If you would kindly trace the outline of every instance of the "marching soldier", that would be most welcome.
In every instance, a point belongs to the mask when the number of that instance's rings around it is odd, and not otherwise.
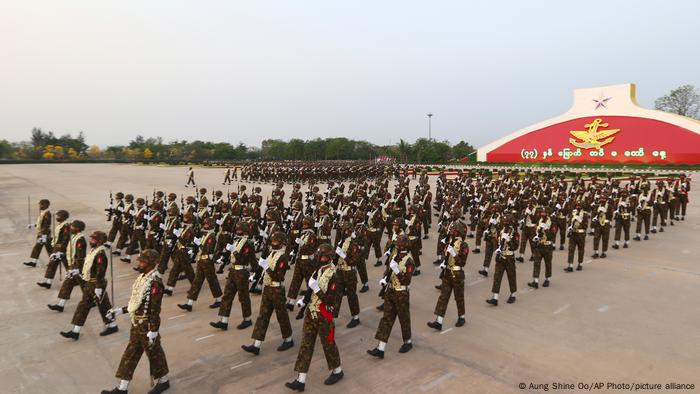
[[[324,382],[325,385],[333,385],[343,378],[344,374],[342,370],[338,348],[334,338],[334,307],[337,303],[336,298],[340,296],[336,276],[336,268],[333,263],[333,248],[328,244],[322,244],[316,252],[320,267],[313,274],[308,282],[309,294],[302,334],[302,340],[294,370],[298,373],[298,377],[292,382],[285,383],[285,386],[295,391],[304,391],[306,378],[313,354],[317,335],[321,341],[328,368],[332,373]]]
[[[461,328],[465,323],[465,312],[464,289],[465,275],[464,270],[469,252],[469,246],[465,240],[466,232],[466,226],[458,222],[452,227],[451,242],[446,248],[445,252],[446,260],[439,266],[442,270],[441,277],[442,281],[440,290],[440,294],[434,312],[436,317],[435,320],[427,323],[428,327],[434,328],[439,331],[442,330],[442,326],[451,293],[454,292],[454,297],[457,308],[458,316],[456,326]]]
[[[485,210],[483,220],[487,222],[480,227],[484,229],[481,238],[483,238],[485,246],[484,257],[482,269],[477,272],[484,277],[488,277],[488,273],[493,255],[498,245],[498,238],[500,231],[500,226],[501,216],[498,207],[497,203]]]
[[[617,204],[617,208],[613,215],[615,222],[615,236],[614,234],[615,241],[612,247],[615,249],[619,249],[621,233],[624,229],[624,248],[628,248],[630,236],[630,226],[631,216],[628,197],[627,196],[627,190],[622,190]]]
[[[108,240],[105,244],[106,247],[111,248],[113,243],[115,240],[118,233],[120,233],[122,226],[122,217],[124,210],[125,204],[123,200],[125,195],[121,192],[117,192],[115,195],[116,202],[116,206],[113,206],[110,202],[110,206],[107,210],[112,222],[110,230],[108,234]]]
[[[145,250],[145,240],[146,242],[145,234],[149,216],[145,205],[145,201],[142,197],[135,200],[135,207],[133,215],[131,232],[129,245],[126,251],[126,255],[120,258],[121,262],[130,263],[131,261],[131,256],[136,254],[140,250]]]
[[[119,237],[114,255],[119,256],[121,255],[123,250],[129,241],[132,231],[133,217],[136,212],[134,208],[133,199],[133,195],[127,193],[124,197],[123,209],[120,211],[118,206],[116,211],[120,212],[120,224]]]
[[[569,236],[568,261],[568,266],[565,270],[565,272],[573,272],[574,254],[578,248],[578,264],[575,270],[580,271],[584,268],[582,267],[585,245],[586,230],[588,226],[589,217],[587,212],[583,210],[581,201],[577,201],[575,205],[575,209],[571,212],[568,223],[569,225],[567,232]]]
[[[669,192],[661,179],[656,182],[657,188],[652,193],[651,201],[653,202],[653,206],[652,217],[653,215],[651,233],[657,233],[657,221],[660,216],[660,226],[658,229],[659,232],[664,232],[664,228],[666,225],[666,220],[668,213]]]
[[[36,267],[41,252],[45,247],[47,254],[49,256],[53,253],[51,243],[51,228],[52,220],[51,213],[49,209],[50,205],[50,201],[47,199],[43,199],[38,202],[40,212],[37,218],[36,224],[32,224],[28,225],[28,228],[36,228],[37,230],[36,240],[31,252],[29,261],[22,263],[25,265],[31,267]]]
[[[403,343],[399,351],[401,353],[406,353],[412,349],[409,289],[412,274],[415,269],[409,248],[409,239],[404,233],[397,237],[396,244],[396,254],[389,264],[384,276],[380,281],[381,286],[386,286],[384,297],[384,313],[374,338],[379,341],[377,347],[367,351],[371,356],[383,359],[386,345],[397,316],[401,327]]]
[[[115,321],[106,316],[112,306],[106,291],[107,282],[106,277],[106,273],[109,262],[107,256],[107,249],[104,245],[107,239],[107,235],[101,231],[96,231],[91,234],[89,242],[91,249],[85,259],[82,270],[79,274],[72,270],[71,277],[79,278],[83,292],[83,296],[76,310],[72,320],[73,330],[59,333],[64,337],[78,340],[81,329],[85,322],[89,313],[93,306],[97,306],[101,317],[105,325],[105,329],[100,333],[100,337],[112,334],[119,331]]]
[[[148,249],[141,252],[137,259],[140,273],[132,286],[131,296],[127,306],[110,309],[107,313],[109,319],[113,319],[122,314],[128,314],[131,321],[131,330],[129,340],[116,373],[116,378],[120,380],[118,386],[111,390],[103,390],[101,394],[127,394],[129,385],[141,356],[145,352],[149,360],[150,376],[157,382],[148,393],[153,394],[162,393],[171,386],[167,375],[169,371],[165,354],[161,345],[160,326],[160,319],[161,305],[164,287],[157,267],[159,260],[158,252],[152,249]]]
[[[641,241],[641,236],[642,224],[644,224],[645,235],[644,236],[644,240],[648,240],[649,238],[651,212],[652,210],[651,201],[651,197],[647,183],[640,185],[641,191],[637,198],[638,204],[636,208],[637,214],[636,235],[634,238],[635,241]]]
[[[221,305],[219,311],[220,321],[209,323],[212,327],[224,330],[228,330],[228,324],[233,300],[237,293],[241,309],[243,320],[237,327],[239,329],[244,329],[252,325],[251,318],[252,312],[248,284],[250,266],[255,260],[255,255],[253,242],[249,237],[249,227],[247,222],[238,222],[235,227],[235,238],[224,248],[231,254],[228,258],[231,264],[225,286]]]
[[[264,270],[263,283],[264,287],[260,304],[260,311],[254,327],[252,338],[255,342],[250,345],[242,345],[242,350],[255,355],[259,355],[261,345],[265,338],[271,315],[275,311],[284,342],[276,349],[281,352],[287,350],[295,345],[292,339],[292,329],[288,315],[285,309],[284,286],[284,276],[289,267],[288,258],[286,253],[285,236],[283,232],[275,232],[271,238],[271,252],[266,258],[260,258],[258,265]]]
[[[191,183],[192,187],[196,187],[196,185],[194,179],[194,172],[192,167],[190,167],[189,166],[187,174],[188,178],[186,185],[184,186],[187,187],[188,187]]]
[[[591,257],[595,259],[607,257],[606,253],[608,248],[612,214],[612,205],[608,203],[607,197],[603,196],[600,199],[595,215],[592,220],[594,228],[594,236],[593,245],[594,253]],[[598,253],[601,240],[602,238],[602,254]]]
[[[352,318],[346,327],[353,328],[360,324],[359,316],[360,310],[359,303],[359,299],[357,295],[357,279],[356,266],[358,258],[362,258],[360,246],[354,236],[353,227],[351,223],[346,223],[342,228],[341,238],[338,243],[335,252],[337,256],[336,275],[336,281],[339,289],[334,307],[336,317],[338,317],[344,294],[347,298]]]
[[[84,222],[75,219],[70,225],[70,238],[65,249],[65,258],[67,263],[65,279],[62,284],[58,296],[58,300],[56,304],[48,304],[47,307],[51,310],[63,313],[64,307],[72,292],[73,288],[80,285],[80,281],[77,275],[82,271],[87,250],[87,244],[83,232],[85,228]]]
[[[211,218],[206,218],[203,223],[201,238],[194,238],[193,243],[199,247],[199,251],[196,258],[196,268],[195,277],[188,292],[186,304],[178,304],[178,307],[189,312],[192,312],[192,306],[197,299],[203,283],[206,278],[209,287],[214,298],[214,303],[208,306],[212,309],[220,308],[222,292],[215,272],[214,253],[216,241],[214,231],[214,220]]]
[[[173,236],[174,248],[172,254],[174,263],[168,277],[166,287],[163,292],[171,297],[181,272],[184,272],[186,277],[192,286],[195,278],[195,274],[190,262],[191,258],[194,254],[192,246],[195,236],[195,232],[193,223],[194,217],[191,212],[186,212],[183,217],[183,228],[175,228],[172,230]]]
[[[501,222],[503,227],[498,238],[498,247],[495,252],[496,256],[495,260],[496,262],[492,292],[492,298],[485,301],[494,306],[498,306],[499,293],[504,271],[506,272],[510,290],[510,295],[507,301],[509,304],[515,302],[517,289],[515,258],[514,254],[518,247],[519,243],[519,234],[512,224],[512,217],[508,215],[502,218]]]
[[[316,234],[314,230],[314,221],[312,217],[307,216],[302,219],[302,229],[299,236],[294,241],[298,246],[298,254],[287,296],[288,300],[286,306],[289,311],[293,310],[294,304],[297,300],[302,282],[307,283],[312,273],[319,267],[315,267],[314,255],[319,246]]]
[[[225,177],[224,182],[223,180],[222,185],[227,185],[225,184],[231,185],[231,167],[229,166],[226,167]]]
[[[60,264],[67,268],[66,261],[66,249],[67,245],[70,240],[70,224],[67,220],[69,216],[68,212],[64,210],[60,210],[56,212],[56,224],[53,230],[51,245],[52,252],[49,258],[49,262],[47,265],[43,282],[36,282],[38,286],[50,289],[57,270]]]
[[[539,281],[541,265],[542,260],[544,260],[545,266],[545,279],[543,283],[543,287],[549,287],[552,274],[552,263],[553,251],[555,247],[554,241],[558,231],[556,223],[550,217],[550,208],[540,209],[540,216],[536,226],[535,234],[533,240],[535,245],[534,254],[533,281],[528,283],[528,286],[535,289],[539,289]]]

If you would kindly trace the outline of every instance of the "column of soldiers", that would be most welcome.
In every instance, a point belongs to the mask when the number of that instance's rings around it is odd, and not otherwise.
[[[438,176],[434,201],[426,172],[421,173],[412,192],[409,173],[399,173],[394,189],[390,189],[391,168],[367,167],[338,163],[323,174],[301,163],[294,165],[257,164],[243,169],[242,179],[255,182],[274,181],[274,189],[265,199],[260,188],[240,185],[235,192],[212,191],[210,202],[206,188],[195,188],[195,196],[181,197],[154,191],[151,201],[118,192],[106,211],[112,227],[108,233],[96,231],[85,241],[85,224],[77,219],[67,224],[68,211],[56,211],[53,228],[48,201],[42,199],[37,224],[37,240],[27,265],[35,267],[43,247],[51,257],[41,287],[50,288],[57,267],[65,267],[67,274],[52,310],[62,312],[73,287],[80,286],[84,294],[72,321],[73,328],[60,335],[77,340],[90,308],[97,305],[106,328],[100,335],[117,333],[115,316],[127,312],[132,315],[132,335],[117,375],[121,382],[111,393],[125,393],[140,355],[145,351],[151,363],[151,375],[158,382],[150,392],[158,393],[168,388],[167,367],[158,332],[160,305],[163,294],[173,296],[177,282],[186,279],[190,282],[186,302],[177,306],[191,312],[206,278],[214,301],[209,307],[218,311],[218,320],[209,323],[214,329],[227,330],[236,294],[242,319],[235,327],[240,330],[253,326],[252,343],[241,348],[252,355],[259,355],[273,311],[283,335],[278,352],[295,347],[289,313],[298,308],[297,319],[303,319],[303,335],[295,370],[299,375],[286,387],[303,392],[316,337],[320,338],[331,374],[324,383],[331,385],[344,378],[334,334],[343,298],[347,298],[351,318],[346,326],[349,330],[360,325],[359,293],[370,291],[366,261],[373,252],[377,267],[384,267],[380,282],[383,316],[376,332],[377,346],[367,351],[372,356],[382,359],[394,322],[398,318],[403,340],[399,353],[411,351],[410,288],[412,277],[420,275],[422,244],[437,217],[437,244],[435,264],[440,266],[440,293],[430,327],[441,331],[450,297],[454,297],[457,310],[456,327],[466,324],[464,295],[467,258],[470,252],[479,254],[484,243],[484,261],[478,273],[487,278],[495,257],[494,279],[489,304],[497,306],[504,271],[509,283],[508,304],[516,301],[516,262],[524,263],[528,248],[534,265],[530,287],[538,289],[542,260],[545,264],[543,288],[552,282],[552,256],[558,242],[561,251],[569,238],[567,273],[583,269],[586,235],[594,235],[593,258],[607,257],[611,228],[615,228],[613,248],[618,249],[624,231],[624,248],[629,247],[631,220],[637,219],[637,241],[645,224],[644,238],[685,217],[690,181],[685,177],[657,182],[654,190],[646,177],[624,182],[613,178],[584,180],[580,174],[568,180],[565,174],[464,172],[449,180],[443,171]],[[107,268],[114,253],[126,264],[136,255],[139,275],[128,308],[112,308],[107,292]],[[252,320],[251,294],[261,296],[256,322]],[[305,192],[297,180],[314,178]],[[286,197],[282,182],[293,182],[291,193]],[[467,238],[475,238],[475,249],[470,250]],[[217,273],[225,274],[223,292]],[[287,288],[285,280],[288,269],[293,271]],[[292,175],[291,169],[301,169],[301,175]],[[339,183],[344,175],[354,180]]]

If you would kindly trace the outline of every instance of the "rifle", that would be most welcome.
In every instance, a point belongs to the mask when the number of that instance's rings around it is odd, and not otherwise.
[[[295,319],[298,320],[302,319],[305,311],[313,293],[312,289],[308,287],[308,281],[307,283],[307,289],[304,291],[303,296],[303,306],[300,307]],[[318,277],[318,270],[317,270],[312,274],[311,278],[317,279]]]
[[[445,264],[446,266],[448,258],[447,255],[443,252],[441,259],[440,265]],[[445,275],[447,269],[446,267],[441,269],[441,271],[439,275],[439,279],[442,279]],[[449,235],[448,239],[447,240],[446,245],[449,246],[452,244],[453,240],[453,235]]]
[[[380,290],[378,297],[383,299],[390,276],[390,270],[388,262],[391,258],[394,252],[395,248],[395,243],[392,243],[391,247],[389,249],[385,254],[388,253],[387,258],[387,263],[386,265],[387,267],[383,276],[387,278],[387,285],[383,285]]]
[[[253,278],[250,283],[252,283],[249,291],[254,293],[257,286],[262,278],[265,271],[261,268],[263,267],[258,266],[254,273]],[[270,255],[269,250],[268,253],[262,253],[261,258],[265,259]]]
[[[112,192],[110,189],[109,198],[109,208],[105,209],[105,210],[107,213],[107,222],[112,221],[113,207],[113,197]]]

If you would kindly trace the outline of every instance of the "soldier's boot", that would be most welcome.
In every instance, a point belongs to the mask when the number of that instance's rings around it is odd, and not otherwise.
[[[77,341],[79,338],[80,333],[70,330],[72,331],[68,331],[60,332],[60,335],[66,338],[69,338]]]
[[[384,351],[377,348],[373,348],[375,349],[367,350],[367,353],[372,356],[377,358],[382,359],[384,358]]]
[[[257,356],[260,352],[260,348],[255,346],[252,344],[250,345],[241,345],[241,348],[245,351],[249,353],[253,354]]]
[[[209,305],[209,308],[212,309],[218,309],[221,305],[221,300],[217,298],[218,299],[215,299],[214,303]]]
[[[117,387],[113,388],[115,389],[109,390],[103,390],[102,389],[101,394],[126,394],[129,392],[126,390],[121,390]]]
[[[51,287],[51,283],[43,282],[37,282],[36,284],[40,287],[42,287],[46,289],[50,289]]]
[[[457,327],[462,327],[466,322],[465,318],[463,317],[459,317],[455,325]]]
[[[182,304],[177,304],[177,305],[180,309],[185,310],[189,312],[193,311],[192,310],[192,304],[190,303],[190,299],[189,301],[188,299],[188,303]]]
[[[486,300],[486,302],[494,306],[497,306],[498,304],[498,299],[494,298],[493,298]]]
[[[64,307],[60,305],[56,304],[48,304],[47,307],[51,310],[59,312],[63,312],[64,311]]]
[[[530,256],[529,260],[527,261],[534,262],[534,256]]]
[[[509,304],[515,303],[516,299],[515,295],[511,294],[508,299],[507,302]]]
[[[431,322],[427,322],[427,326],[436,330],[441,331],[442,329],[442,324],[437,321],[429,321]]]
[[[400,348],[399,351],[399,353],[406,353],[410,351],[413,347],[411,342],[404,342]]]
[[[549,277],[548,279],[547,277],[543,283],[543,287],[549,287],[550,283]]]
[[[632,239],[636,241],[641,241],[641,237],[639,233]]]
[[[649,234],[645,235],[643,239],[645,240],[649,240],[649,236],[648,235]]]
[[[624,248],[628,248],[629,246],[629,242],[627,241],[625,241],[623,247]]]
[[[565,267],[564,271],[570,273],[574,271],[573,267],[571,264],[566,268]]]
[[[350,320],[350,321],[346,326],[346,328],[353,328],[359,325],[360,323],[360,319],[358,318],[354,318]]]
[[[606,258],[607,256],[608,255],[604,252],[602,252],[600,256],[600,258]]]
[[[382,311],[384,310],[384,303],[382,303],[376,307],[377,310]]]
[[[379,267],[383,265],[383,262],[381,260],[377,260],[374,265],[374,267]]]
[[[564,250],[565,248],[563,243],[561,244],[560,245],[559,250]]]
[[[278,346],[277,351],[284,351],[289,349],[293,347],[294,345],[294,341],[290,339],[289,341],[285,340],[284,340],[280,346]]]
[[[659,232],[664,232],[665,231],[663,227],[663,226],[659,228]]]
[[[294,303],[289,301],[288,301],[285,306],[288,311],[291,312],[293,311],[294,307]]]
[[[472,252],[472,253],[477,254],[481,253],[480,247],[477,245],[475,249]]]
[[[169,295],[167,296],[172,296],[173,294],[173,290],[168,288],[165,288],[164,290],[164,294]]]
[[[36,267],[37,265],[37,261],[35,260],[31,260],[33,261],[29,261],[22,263],[26,266],[31,267]]]
[[[305,388],[305,383],[302,383],[297,380],[292,381],[294,382],[286,382],[285,385],[288,388],[294,391],[304,392]]]
[[[116,324],[112,325],[113,323],[108,324],[103,331],[98,334],[101,336],[107,336],[112,334],[118,332],[118,327]]]
[[[583,269],[583,268],[582,264],[579,263],[576,268],[577,271],[582,271]]]
[[[342,370],[340,372],[336,373],[331,373],[331,374],[324,382],[325,385],[332,385],[336,383],[341,380],[344,376],[344,374]]]
[[[533,281],[528,283],[528,286],[534,289],[538,289],[539,287],[539,283],[533,280]]]
[[[170,386],[169,381],[164,381],[166,382],[158,382],[149,392],[148,390],[148,394],[159,394],[167,390]]]
[[[220,329],[224,331],[227,331],[228,327],[228,323],[224,323],[223,321],[218,321],[216,322],[212,322],[208,323],[214,328]]]
[[[478,271],[479,274],[485,277],[488,277],[488,270],[486,268],[482,268],[482,269]]]
[[[619,249],[619,241],[615,241],[615,242],[612,247],[614,248],[612,249]]]
[[[369,287],[367,283],[365,283],[359,291],[360,293],[364,293],[368,291],[369,291]]]
[[[417,268],[414,272],[412,276],[419,276],[421,273],[420,268]]]
[[[596,250],[592,256],[593,259],[596,259],[600,257],[599,253]]]
[[[522,263],[524,262],[524,258],[521,256],[517,257],[515,260],[518,262]]]
[[[183,273],[182,273],[178,276],[177,281],[179,281],[187,279],[187,275]]]
[[[650,232],[653,234],[657,233],[657,230],[655,226],[653,227],[652,228]]]
[[[442,259],[437,258],[439,259],[437,259],[434,261],[433,262],[434,265],[440,265],[442,261],[440,260]]]
[[[427,234],[423,236],[423,240],[427,240],[429,238]]]
[[[250,318],[245,318],[240,324],[235,327],[240,330],[241,330],[246,328],[252,326],[252,320],[251,322]]]

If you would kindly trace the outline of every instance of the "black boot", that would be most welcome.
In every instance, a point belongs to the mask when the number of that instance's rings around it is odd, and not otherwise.
[[[645,240],[649,240],[649,236],[647,235],[645,235],[643,239]]]
[[[600,256],[600,258],[606,258],[607,256],[608,255],[604,252],[602,252]]]
[[[636,236],[632,239],[635,241],[641,241],[641,237],[640,236]]]
[[[240,330],[244,329],[248,327],[252,326],[252,324],[251,320],[243,320],[236,328]]]
[[[102,389],[101,394],[126,394],[129,392],[126,390],[121,390],[117,387],[113,388],[115,389],[109,390],[103,390]]]
[[[279,347],[278,345],[277,351],[284,351],[289,349],[293,347],[294,345],[294,341],[292,340],[288,341],[283,341],[281,345]]]
[[[52,304],[48,304],[47,307],[51,310],[59,312],[63,312],[64,311],[64,307],[57,304],[53,305]]]
[[[384,309],[384,303],[381,304],[375,308],[378,310],[383,311]]]
[[[613,247],[613,249],[619,249],[619,245],[617,244],[615,244],[611,247]]]
[[[381,260],[377,260],[377,261],[374,265],[374,267],[379,267],[383,265],[383,262]]]
[[[377,358],[382,359],[384,358],[384,351],[377,349],[379,348],[373,348],[375,349],[367,350],[367,353],[372,356]]]
[[[305,383],[302,383],[297,380],[292,381],[294,382],[286,382],[285,385],[288,388],[295,391],[303,392],[305,389]]]
[[[118,332],[118,326],[115,326],[111,327],[107,327],[98,335],[103,336],[107,336],[114,333]]]
[[[165,288],[167,289],[164,289],[164,294],[169,295],[167,296],[171,296],[173,295],[173,291],[169,289]]]
[[[332,373],[324,382],[325,385],[332,385],[336,383],[344,377],[344,375],[343,371],[338,372],[340,373]]]
[[[241,345],[241,348],[245,351],[249,353],[253,354],[257,356],[260,352],[260,348],[256,347],[255,346],[251,344],[252,345]]]
[[[51,284],[44,282],[37,282],[37,285],[46,289],[50,289],[51,288]]]
[[[494,306],[497,306],[498,304],[498,300],[494,298],[493,298],[486,300],[486,302]]]
[[[215,301],[213,304],[209,305],[209,308],[212,309],[216,309],[220,307],[221,305],[221,301]]]
[[[208,323],[214,328],[220,329],[224,331],[227,331],[228,327],[228,324],[221,321],[216,321],[218,322],[212,322]]]
[[[37,265],[37,263],[32,261],[30,261],[22,263],[26,266],[31,267],[36,267]]]
[[[155,385],[149,392],[148,390],[148,394],[159,394],[167,390],[170,386],[169,381],[165,381],[167,382],[160,382]]]
[[[596,251],[592,256],[593,259],[596,259],[600,257],[598,253]]]
[[[186,304],[178,304],[177,306],[181,309],[190,312],[192,311],[192,305]]]
[[[572,267],[568,267],[564,269],[564,271],[570,273],[574,271]]]
[[[583,269],[582,265],[580,264],[578,264],[576,268],[577,271],[582,271]]]
[[[522,263],[524,262],[524,258],[522,257],[517,257],[515,260],[518,262]]]
[[[532,288],[537,289],[539,288],[539,286],[538,282],[533,281],[528,283],[528,286]]]
[[[412,348],[412,343],[403,343],[399,350],[399,353],[405,353],[409,352]]]
[[[369,291],[369,286],[367,284],[363,284],[363,285],[359,291],[359,293],[364,293],[368,291]]]
[[[507,301],[508,304],[511,304],[515,302],[516,301],[516,297],[512,295],[510,295]]]
[[[472,253],[477,254],[479,254],[481,252],[479,247],[477,246],[472,252]]]
[[[485,277],[488,277],[488,271],[484,269],[482,269],[478,271],[479,274]]]
[[[543,282],[543,287],[549,287],[550,283],[549,279],[545,279],[544,284]]]
[[[60,336],[61,334],[63,337],[72,339],[77,341],[79,338],[80,333],[73,332],[72,330],[70,331],[60,332]]]
[[[285,308],[286,306],[286,309],[290,312],[292,312],[294,308],[294,304],[292,303],[286,303]]]
[[[427,326],[436,330],[441,331],[442,329],[442,324],[436,321],[429,321],[431,322],[427,322]]]
[[[351,319],[349,323],[346,326],[346,328],[353,328],[359,325],[360,323],[360,322],[359,318],[355,319]]]
[[[565,249],[564,244],[560,244],[559,250],[564,250]]]
[[[462,327],[466,322],[465,318],[463,317],[459,317],[455,325],[457,327]]]

